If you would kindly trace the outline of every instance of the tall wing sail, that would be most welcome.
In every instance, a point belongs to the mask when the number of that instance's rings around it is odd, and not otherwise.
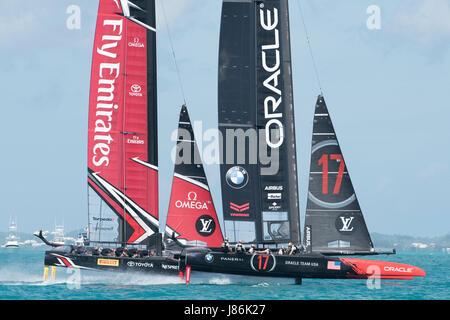
[[[308,251],[320,252],[331,254],[344,254],[373,252],[373,245],[350,178],[328,110],[323,96],[321,94],[316,101],[314,120],[308,195],[305,224],[304,243]]]
[[[275,243],[300,242],[294,122],[288,4],[287,0],[267,0],[263,1],[237,0],[223,0],[220,40],[218,110],[219,128],[225,144],[220,148],[222,163],[220,167],[225,232],[232,242],[237,241]]]
[[[187,108],[183,105],[180,113],[176,154],[176,160],[171,194],[167,219],[166,234],[170,237],[174,237],[183,244],[187,244],[204,245],[210,247],[220,247],[223,241],[223,237],[211,195],[209,187],[200,156]]]
[[[117,241],[131,243],[142,243],[150,236],[159,230],[158,217],[157,120],[156,99],[156,49],[155,20],[155,0],[136,0],[132,2],[124,0],[100,0],[98,14],[94,46],[91,79],[88,138],[88,189],[89,211],[89,234],[91,241]]]

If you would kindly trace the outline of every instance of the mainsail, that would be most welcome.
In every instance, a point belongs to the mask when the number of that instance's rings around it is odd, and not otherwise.
[[[374,251],[372,242],[351,181],[331,119],[323,96],[319,95],[316,103],[314,119],[308,195],[305,224],[304,243],[306,250],[331,254],[370,253]]]
[[[93,55],[90,96],[88,139],[88,174],[89,236],[91,241],[117,241],[131,243],[143,243],[150,236],[159,230],[158,221],[158,183],[156,65],[155,0],[136,0],[132,2],[125,0],[100,0],[97,21]]]
[[[171,238],[175,238],[182,244],[202,245],[210,247],[220,247],[223,241],[223,237],[211,195],[210,190],[201,160],[187,108],[184,104],[180,113],[179,122],[174,175],[167,219],[166,235]]]
[[[300,237],[293,102],[288,4],[288,0],[223,0],[220,39],[218,110],[219,129],[224,142],[220,149],[222,162],[220,168],[225,233],[232,243],[241,240],[247,242],[274,243],[300,242]]]

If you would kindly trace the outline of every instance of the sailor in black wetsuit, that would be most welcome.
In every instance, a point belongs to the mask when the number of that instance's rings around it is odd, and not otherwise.
[[[111,256],[114,252],[114,250],[109,248],[103,248],[100,252],[101,255],[104,256]]]
[[[78,254],[82,255],[86,254],[86,250],[82,245],[78,245],[77,249],[76,250],[76,254]]]
[[[289,255],[294,255],[298,252],[298,248],[294,245],[291,243],[289,243],[288,247]]]
[[[98,256],[100,254],[99,249],[100,248],[96,247],[92,250],[92,255],[94,256]]]
[[[286,248],[283,246],[279,249],[278,254],[281,255],[285,255],[286,253]]]
[[[122,256],[123,252],[124,252],[124,248],[122,247],[120,247],[116,249],[115,252],[116,257],[118,257]]]
[[[223,250],[223,252],[228,253],[226,252],[231,252],[232,250],[229,243],[229,239],[230,238],[226,237],[224,242],[222,243],[221,247]]]
[[[236,244],[235,249],[236,253],[245,253],[245,251],[246,251],[242,240],[241,240]]]

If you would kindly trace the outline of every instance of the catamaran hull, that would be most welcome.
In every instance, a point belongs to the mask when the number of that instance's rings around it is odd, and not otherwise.
[[[52,266],[90,270],[116,271],[121,272],[147,272],[178,275],[179,271],[179,260],[168,257],[157,256],[145,258],[112,257],[104,256],[96,256],[73,254],[57,251],[45,251],[45,266]]]
[[[182,256],[181,262],[187,266],[190,266],[193,271],[197,271],[255,276],[293,278],[299,279],[304,278],[360,279],[377,278],[384,279],[412,279],[417,276],[425,276],[425,272],[421,269],[413,266],[397,263],[371,260],[340,258],[333,258],[318,254],[284,255],[268,254],[228,253],[209,251],[200,251],[198,252],[185,252]]]

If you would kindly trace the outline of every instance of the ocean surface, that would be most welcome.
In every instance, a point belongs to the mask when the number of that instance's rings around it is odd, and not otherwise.
[[[383,280],[379,283],[365,280],[326,280],[304,279],[302,285],[294,285],[293,279],[256,278],[192,272],[191,284],[187,285],[176,276],[161,276],[138,274],[119,274],[110,272],[82,271],[78,274],[70,269],[56,268],[56,280],[43,282],[43,267],[44,251],[40,249],[10,249],[0,248],[0,300],[179,300],[398,300],[450,300],[450,253],[398,253],[394,255],[371,258],[415,265],[425,270],[427,277],[413,280]]]

